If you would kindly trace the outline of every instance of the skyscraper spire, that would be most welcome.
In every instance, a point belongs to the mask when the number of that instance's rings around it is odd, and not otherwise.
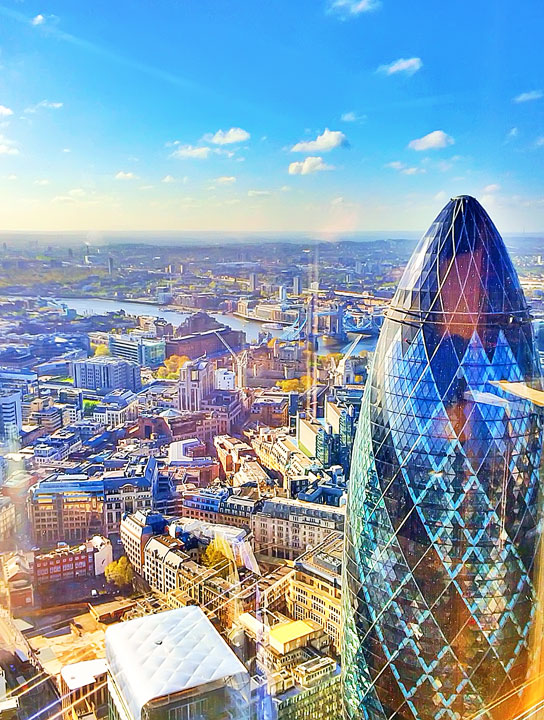
[[[365,394],[354,448],[349,493],[344,576],[344,644],[343,649],[345,716],[349,718],[425,720],[468,717],[505,718],[505,709],[520,706],[518,688],[527,675],[530,626],[536,600],[533,572],[541,512],[538,496],[543,413],[528,400],[512,398],[496,386],[496,381],[522,382],[541,390],[541,376],[528,307],[503,241],[484,209],[473,197],[463,196],[451,199],[419,243],[406,268],[382,328]],[[509,699],[484,712],[495,700],[506,695]]]

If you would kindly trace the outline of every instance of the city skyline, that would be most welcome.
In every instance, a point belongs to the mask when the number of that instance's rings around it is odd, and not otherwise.
[[[355,231],[420,231],[450,196],[467,192],[478,197],[491,211],[503,234],[544,231],[544,192],[538,171],[544,144],[541,122],[544,95],[538,28],[544,10],[535,4],[517,8],[515,15],[503,0],[490,9],[463,2],[451,8],[422,1],[417,13],[390,0],[327,0],[256,8],[242,0],[229,8],[180,3],[166,8],[99,3],[91,13],[56,0],[45,3],[9,2],[0,3],[0,66],[0,190],[2,194],[2,231],[147,231],[320,232],[332,237]]]

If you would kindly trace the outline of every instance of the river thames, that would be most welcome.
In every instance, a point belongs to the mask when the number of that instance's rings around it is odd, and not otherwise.
[[[98,298],[60,298],[53,298],[56,302],[64,304],[81,315],[101,314],[123,310],[128,314],[136,316],[145,315],[163,318],[177,327],[192,313],[170,310],[162,306],[138,302]],[[282,330],[271,330],[259,322],[248,320],[229,314],[206,312],[212,317],[236,330],[243,330],[246,334],[248,342],[256,342],[260,331],[266,330],[276,337],[281,336]],[[343,345],[339,344],[324,343],[320,337],[318,343],[318,350],[324,354],[331,352],[345,351],[351,342]],[[374,351],[377,338],[369,337],[362,337],[357,348],[358,352],[363,350]],[[356,337],[350,335],[351,340]]]

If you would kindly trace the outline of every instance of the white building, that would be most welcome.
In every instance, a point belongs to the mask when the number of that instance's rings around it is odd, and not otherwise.
[[[148,540],[144,548],[144,564],[143,575],[145,579],[153,589],[165,594],[170,591],[176,589],[178,585],[177,580],[178,568],[191,558],[183,549],[183,543],[179,540],[168,535],[161,536],[152,537]]]
[[[94,568],[96,576],[105,574],[105,569],[113,560],[113,549],[111,541],[109,539],[99,535],[95,535],[87,542],[93,547],[94,553]]]
[[[146,544],[153,535],[158,535],[164,532],[166,525],[163,516],[159,513],[150,511],[146,512],[140,510],[134,513],[124,516],[120,524],[120,537],[127,557],[133,568],[138,574],[142,575],[145,561],[144,550]]]
[[[109,668],[110,720],[139,720],[162,717],[174,720],[231,718],[229,720],[250,720],[249,676],[247,670],[210,622],[200,607],[187,606],[181,608],[139,618],[111,626],[106,631],[106,654]]]
[[[215,388],[219,390],[235,390],[235,384],[236,376],[235,372],[227,369],[222,368],[215,371]]]
[[[108,392],[117,389],[128,389],[136,392],[141,389],[141,367],[136,363],[120,358],[108,356],[100,356],[73,362],[74,387]]]

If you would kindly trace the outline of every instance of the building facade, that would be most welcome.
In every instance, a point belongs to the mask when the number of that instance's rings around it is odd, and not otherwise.
[[[285,498],[274,498],[264,501],[262,510],[251,516],[251,528],[254,535],[255,551],[275,557],[292,560],[306,550],[319,544],[333,531],[344,531],[344,508],[324,505]]]
[[[124,335],[119,335],[113,334],[109,336],[108,345],[111,355],[136,363],[141,366],[155,368],[160,366],[164,362],[165,356],[165,340],[159,340],[150,338],[146,338],[136,334]]]
[[[127,389],[137,393],[141,388],[141,369],[137,363],[114,357],[95,357],[73,362],[74,387],[108,392],[117,389],[122,390]]]
[[[22,425],[22,415],[21,392],[17,390],[4,389],[6,390],[0,390],[0,441],[18,438]]]
[[[529,312],[514,269],[500,235],[482,207],[472,198],[463,196],[450,201],[421,240],[406,269],[384,322],[366,389],[354,446],[349,491],[343,583],[344,623],[343,657],[345,718],[432,720],[436,718],[513,717],[521,710],[518,688],[527,678],[530,667],[530,629],[536,598],[532,569],[536,553],[541,512],[538,500],[543,412],[528,398],[543,385]],[[521,383],[526,395],[514,395]],[[499,696],[510,699],[490,706]]]

